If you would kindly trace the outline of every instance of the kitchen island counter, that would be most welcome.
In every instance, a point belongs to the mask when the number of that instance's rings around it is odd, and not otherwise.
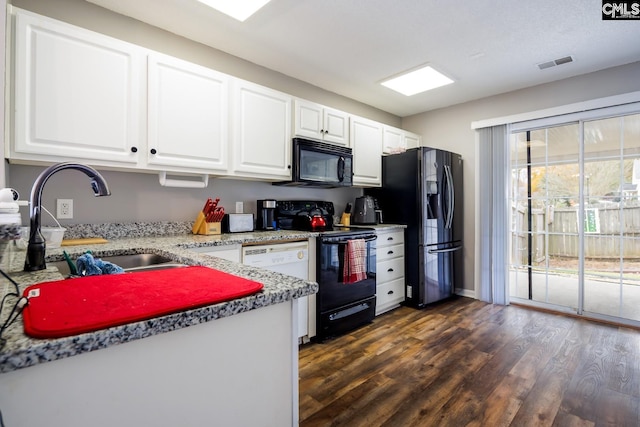
[[[318,234],[292,231],[273,231],[217,235],[213,236],[186,235],[116,239],[105,244],[86,246],[69,246],[64,248],[74,259],[88,250],[92,251],[95,257],[142,253],[154,253],[166,256],[179,263],[190,265],[201,265],[263,283],[263,290],[253,295],[203,307],[88,333],[57,339],[35,339],[24,335],[21,316],[2,336],[8,341],[0,352],[0,373],[6,372],[83,353],[185,327],[287,301],[317,292],[317,284],[272,272],[247,266],[207,255],[197,253],[190,249],[209,246],[213,247],[236,244],[264,243],[306,239]],[[47,281],[59,280],[63,278],[55,267],[36,272],[22,272],[25,252],[19,252],[13,261],[10,275],[23,289],[30,285]],[[63,249],[47,249],[48,262],[63,260]],[[11,288],[4,286],[5,291]]]
[[[88,246],[70,246],[63,248],[74,258],[90,249],[95,257],[154,252],[186,265],[201,265],[262,283],[265,287],[254,295],[87,333],[57,339],[37,339],[24,335],[22,316],[4,332],[5,345],[0,353],[0,410],[7,425],[91,426],[180,425],[208,425],[214,423],[231,426],[258,425],[271,426],[298,425],[297,305],[300,298],[317,292],[318,284],[196,252],[193,248],[303,240],[318,235],[312,232],[274,231],[207,236],[197,236],[189,234],[155,237],[116,238],[107,243]],[[24,252],[19,252],[12,263],[10,275],[23,289],[29,285],[63,278],[54,266],[38,272],[23,272]],[[48,262],[63,260],[63,249],[48,249]],[[2,292],[10,291],[11,287],[3,285]]]

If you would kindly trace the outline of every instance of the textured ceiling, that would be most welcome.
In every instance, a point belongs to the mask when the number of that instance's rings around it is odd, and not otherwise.
[[[430,110],[633,62],[640,60],[640,21],[603,21],[601,0],[545,0],[527,1],[481,0],[462,2],[439,0],[273,0],[245,22],[240,23],[193,0],[86,0],[108,9],[170,31],[287,75],[402,117]],[[409,97],[398,94],[379,84],[383,79],[428,63],[455,80],[454,84]],[[568,56],[575,58],[571,63],[540,70],[537,64]]]

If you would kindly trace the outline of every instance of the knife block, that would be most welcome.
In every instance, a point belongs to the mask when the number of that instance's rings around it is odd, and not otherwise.
[[[217,235],[221,234],[222,227],[221,226],[221,222],[210,222],[212,223],[203,222],[197,234],[204,235]]]
[[[221,234],[221,222],[216,222],[206,223],[204,213],[200,211],[192,228],[192,233],[202,235],[212,235]]]

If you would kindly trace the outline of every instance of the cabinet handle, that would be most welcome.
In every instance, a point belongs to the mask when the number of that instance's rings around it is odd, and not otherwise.
[[[395,271],[392,269],[394,268],[390,268],[386,271],[391,272]]]
[[[153,147],[150,151],[150,153],[155,155],[157,152],[158,151],[154,148]]]
[[[393,290],[389,290],[387,294],[390,295],[391,295],[395,292]]]
[[[131,152],[136,153],[138,151],[137,147],[133,146],[131,148]]]
[[[390,250],[386,253],[388,254],[392,254],[395,253],[391,250]]]
[[[389,237],[388,236],[387,241],[393,241],[393,237]]]

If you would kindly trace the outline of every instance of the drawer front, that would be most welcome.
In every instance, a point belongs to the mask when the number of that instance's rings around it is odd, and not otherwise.
[[[377,267],[376,276],[377,283],[381,284],[390,281],[403,277],[404,277],[404,258],[396,258],[386,261],[378,262],[376,266]]]
[[[381,247],[389,245],[404,244],[404,230],[399,230],[394,232],[386,233],[382,233],[378,235],[376,246]]]
[[[403,243],[391,246],[377,247],[376,249],[377,261],[383,261],[389,259],[395,258],[404,257],[404,251],[405,247]]]
[[[404,287],[405,283],[404,278],[400,278],[377,286],[376,295],[376,315],[395,307],[404,301],[405,297],[404,292]]]

